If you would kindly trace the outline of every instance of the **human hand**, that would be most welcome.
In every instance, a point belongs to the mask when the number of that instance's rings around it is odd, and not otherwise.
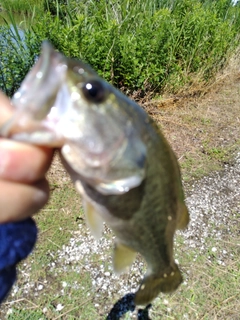
[[[51,163],[53,152],[51,148],[39,147],[6,139],[0,138],[0,223],[12,222],[24,219],[31,216],[44,206],[48,199],[49,195],[49,188],[45,175]],[[0,92],[0,126],[11,116],[12,112],[10,101]]]

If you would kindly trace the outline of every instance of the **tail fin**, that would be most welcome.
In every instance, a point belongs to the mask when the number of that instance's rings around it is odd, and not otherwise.
[[[161,271],[161,275],[157,274],[152,274],[145,276],[138,290],[135,295],[134,301],[136,305],[146,305],[150,303],[153,299],[155,299],[160,292],[167,293],[174,291],[175,291],[182,281],[182,276],[179,269],[177,265],[175,265],[175,266],[171,271],[167,273],[162,273]]]

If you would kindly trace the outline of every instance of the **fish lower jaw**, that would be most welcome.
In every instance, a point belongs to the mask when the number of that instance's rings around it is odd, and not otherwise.
[[[40,129],[39,131],[35,131],[31,132],[32,131],[26,132],[17,132],[10,135],[11,139],[23,142],[30,143],[36,145],[51,147],[56,148],[61,148],[65,141],[64,141],[63,137],[58,136],[53,132],[45,130],[41,131]]]

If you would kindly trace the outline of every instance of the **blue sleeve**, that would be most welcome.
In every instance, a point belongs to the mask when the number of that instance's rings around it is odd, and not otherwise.
[[[0,303],[2,302],[9,292],[16,279],[16,267],[17,263],[26,258],[32,250],[34,246],[37,239],[37,228],[35,223],[33,219],[29,218],[22,221],[12,223],[0,224]]]

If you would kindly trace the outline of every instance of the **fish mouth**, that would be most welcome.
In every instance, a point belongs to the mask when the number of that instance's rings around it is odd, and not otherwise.
[[[14,110],[13,116],[0,128],[0,135],[6,137],[25,142],[41,145],[60,146],[64,138],[59,133],[54,130],[54,123],[53,119],[47,119],[51,113],[52,108],[65,77],[67,66],[62,55],[54,50],[52,46],[46,41],[42,43],[42,52],[37,61],[25,78],[17,92],[14,95],[11,102]]]
[[[105,166],[120,154],[125,147],[126,141],[124,134],[118,137],[115,141],[108,145],[105,144],[101,137],[97,136],[87,136],[79,132],[74,133],[74,128],[71,134],[72,135],[71,139],[62,132],[61,127],[70,128],[72,123],[68,122],[61,123],[60,119],[58,123],[54,117],[54,119],[50,116],[40,122],[26,117],[22,117],[20,122],[17,122],[8,133],[8,137],[14,140],[36,145],[62,149],[64,156],[71,159],[70,163],[75,162],[80,166],[80,163],[85,163],[85,166],[96,167]],[[16,116],[10,121],[14,124]]]
[[[53,147],[55,148],[60,147],[65,143],[65,139],[63,135],[58,132],[54,130],[54,122],[50,121],[39,121],[32,119],[31,115],[25,114],[19,114],[18,111],[15,115],[0,128],[0,133],[2,137],[10,138],[14,140],[28,143],[37,145]]]
[[[19,141],[36,145],[62,149],[61,151],[75,169],[78,172],[83,170],[89,166],[93,168],[104,167],[106,166],[122,153],[126,144],[126,138],[124,134],[118,135],[117,139],[113,139],[110,143],[106,144],[104,139],[95,132],[88,135],[77,127],[75,127],[67,118],[59,117],[56,114],[57,107],[53,106],[45,119],[41,121],[34,120],[28,113],[16,113],[0,130],[1,135]]]
[[[1,136],[28,143],[57,148],[61,148],[65,145],[70,146],[82,161],[93,167],[101,166],[112,160],[124,144],[125,136],[121,131],[116,129],[112,123],[106,124],[102,122],[98,125],[100,120],[87,105],[86,101],[82,100],[80,95],[75,92],[71,91],[73,84],[68,81],[69,60],[59,53],[47,42],[43,42],[41,55],[36,63],[26,77],[18,91],[13,95],[12,104],[15,110],[13,115],[0,129]],[[109,126],[113,132],[110,140],[109,138],[109,131],[105,128]],[[74,104],[78,103],[78,111]],[[76,96],[79,100],[77,103]]]
[[[57,51],[46,41],[42,47],[42,52],[38,60],[24,80],[21,86],[12,99],[14,114],[0,129],[1,136],[32,144],[61,149],[61,154],[68,164],[78,173],[96,186],[100,192],[106,194],[120,194],[140,184],[144,176],[144,164],[142,160],[146,158],[146,148],[127,113],[120,108],[118,99],[113,90],[106,84],[99,88],[104,90],[104,100],[97,101],[86,95],[86,86],[91,80],[101,84],[105,83],[91,68],[80,61],[70,60]]]

